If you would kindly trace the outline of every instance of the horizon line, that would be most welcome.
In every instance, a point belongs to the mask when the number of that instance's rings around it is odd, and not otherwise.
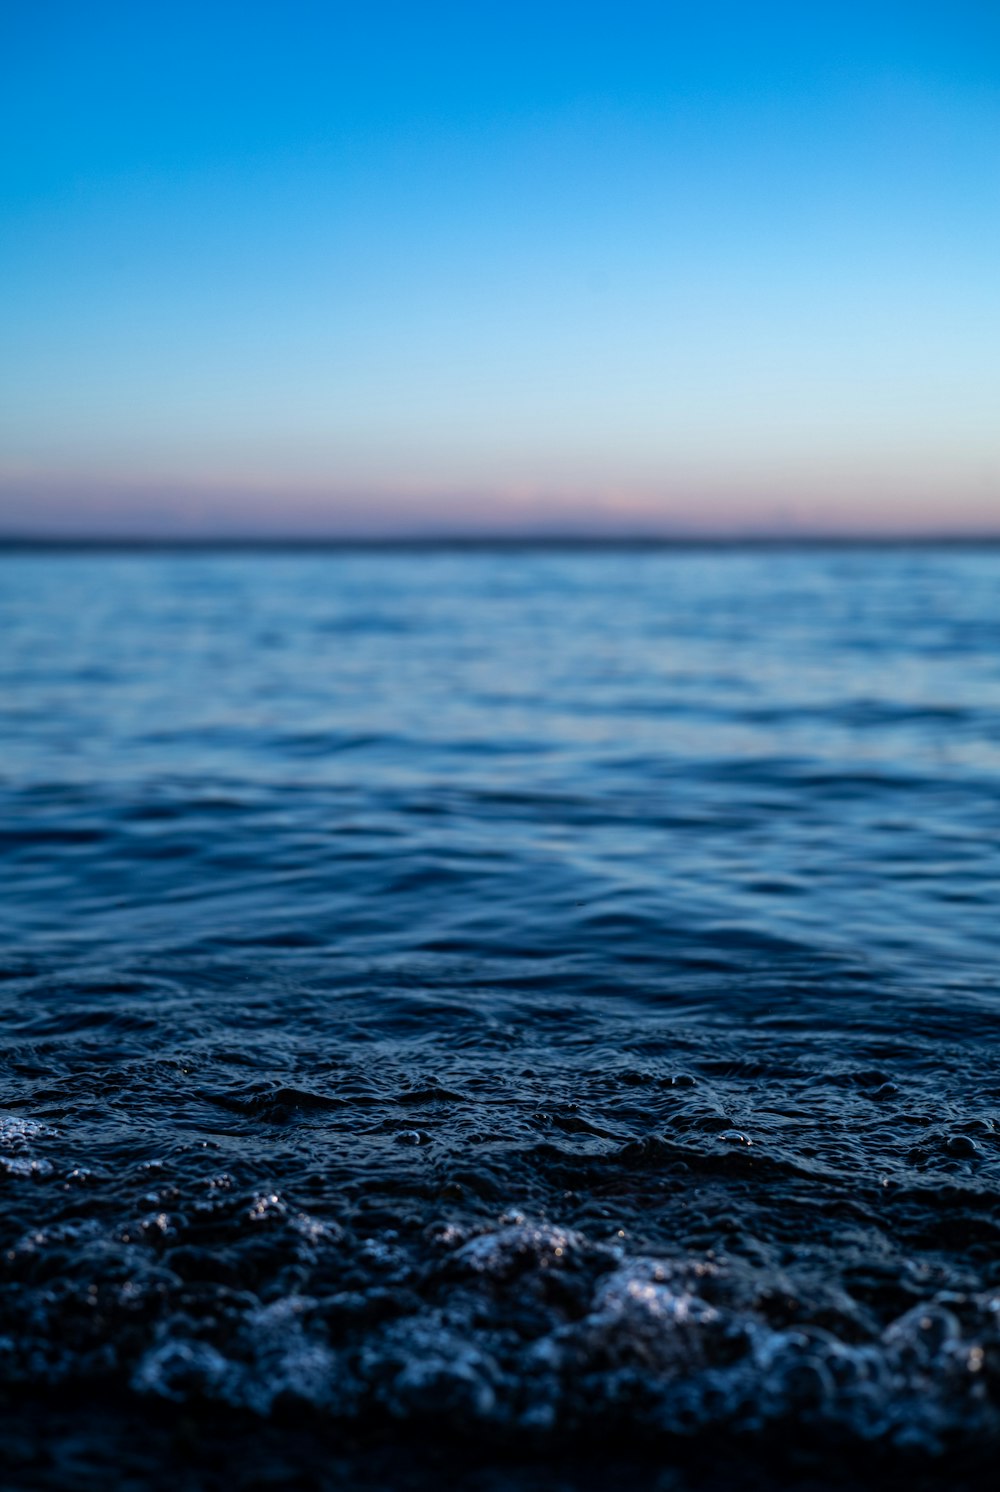
[[[977,532],[962,531],[914,532],[716,533],[667,534],[643,531],[615,534],[603,532],[509,532],[473,534],[466,532],[361,535],[320,533],[232,534],[32,534],[0,532],[0,554],[34,551],[99,552],[152,551],[196,552],[201,551],[284,551],[343,550],[630,549],[642,548],[670,550],[707,549],[882,548],[941,548],[1000,547],[1000,529]]]

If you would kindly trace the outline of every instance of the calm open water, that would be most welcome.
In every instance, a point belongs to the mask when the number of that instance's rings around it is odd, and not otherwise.
[[[15,1486],[574,1486],[831,1484],[868,1475],[975,1479],[1000,1450],[1000,549],[502,551],[7,555],[0,559],[0,811],[3,1052],[0,1068],[0,1442]]]

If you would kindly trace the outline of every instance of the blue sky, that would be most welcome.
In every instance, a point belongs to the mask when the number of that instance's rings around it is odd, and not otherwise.
[[[0,530],[71,532],[798,531],[1000,530],[1000,9],[994,3],[924,3],[506,4],[53,4],[7,7],[0,37],[2,130],[0,274],[5,285],[0,400]]]

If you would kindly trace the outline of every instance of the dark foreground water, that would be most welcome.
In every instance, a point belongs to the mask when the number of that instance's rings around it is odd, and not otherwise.
[[[8,556],[0,560],[3,1054],[0,1072],[0,1367],[4,1485],[32,1487],[823,1487],[905,1475],[909,1485],[980,1483],[1000,1451],[1000,550]]]

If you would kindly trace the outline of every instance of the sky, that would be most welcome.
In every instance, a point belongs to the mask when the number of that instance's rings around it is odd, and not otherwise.
[[[1000,533],[1000,9],[995,0],[796,0],[626,0],[313,3],[10,0],[0,14],[0,534],[143,535]]]

